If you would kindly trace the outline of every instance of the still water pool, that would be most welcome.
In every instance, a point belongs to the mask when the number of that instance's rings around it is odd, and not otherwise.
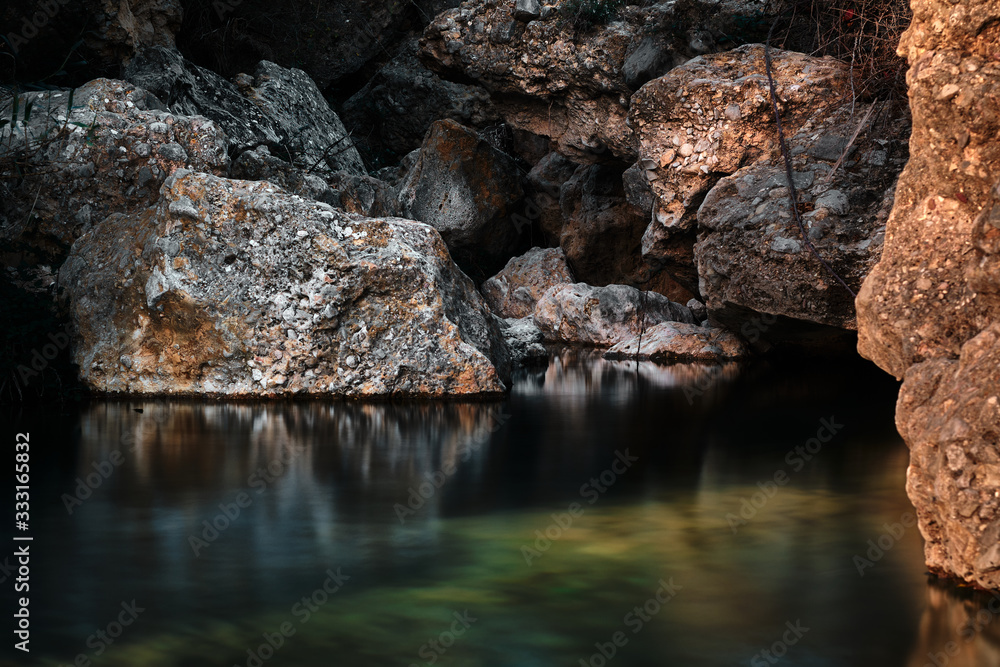
[[[84,664],[145,667],[369,665],[516,666],[912,666],[1000,665],[1000,616],[993,626],[988,597],[963,594],[927,581],[921,543],[904,490],[907,450],[893,429],[895,383],[861,360],[812,361],[738,368],[615,363],[579,354],[563,354],[542,369],[520,372],[509,398],[501,402],[293,403],[215,403],[133,400],[10,415],[8,435],[29,429],[33,445],[30,659],[5,645],[6,664]],[[6,617],[14,602],[9,580],[4,587]]]

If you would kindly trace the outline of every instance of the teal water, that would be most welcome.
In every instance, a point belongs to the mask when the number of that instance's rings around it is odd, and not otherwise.
[[[9,432],[33,433],[31,656],[4,649],[8,664],[83,664],[155,667],[289,665],[620,666],[685,665],[920,666],[1000,664],[1000,637],[986,598],[936,586],[925,577],[919,530],[904,523],[912,511],[904,492],[907,450],[893,430],[894,383],[863,362],[839,360],[723,367],[638,365],[566,353],[541,370],[521,372],[507,400],[487,403],[207,403],[180,401],[93,402],[81,409],[55,408],[12,416]],[[13,607],[10,582],[5,582],[5,618]]]

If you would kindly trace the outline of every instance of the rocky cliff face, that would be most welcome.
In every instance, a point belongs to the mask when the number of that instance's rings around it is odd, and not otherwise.
[[[911,64],[907,78],[913,119],[910,161],[900,178],[895,204],[887,224],[883,256],[866,280],[857,300],[860,352],[890,373],[904,378],[897,409],[897,423],[912,452],[906,488],[916,508],[930,570],[988,588],[1000,588],[1000,451],[997,441],[1000,345],[1000,267],[996,261],[1000,246],[1000,144],[996,139],[1000,130],[1000,5],[988,2],[953,3],[935,0],[913,0],[914,19],[899,45]]]

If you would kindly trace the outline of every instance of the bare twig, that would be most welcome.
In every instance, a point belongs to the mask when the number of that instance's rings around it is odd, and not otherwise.
[[[773,78],[770,54],[770,40],[778,21],[775,21],[772,25],[765,43],[765,64],[769,87],[770,97],[776,122],[776,127],[780,151],[784,160],[791,212],[799,228],[802,240],[816,258],[837,281],[851,294],[852,298],[856,297],[856,293],[850,288],[846,282],[821,256],[808,238],[804,224],[799,213],[797,201],[797,194],[794,183],[791,159],[786,146],[778,103],[775,83]]]
[[[830,181],[837,170],[845,159],[851,147],[857,138],[873,112],[876,105],[873,103],[857,127],[847,143],[841,155],[823,182],[826,183]]]

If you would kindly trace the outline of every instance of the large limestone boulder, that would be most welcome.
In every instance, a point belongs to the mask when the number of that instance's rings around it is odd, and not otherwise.
[[[812,324],[850,330],[857,328],[852,295],[824,265],[825,261],[855,293],[881,254],[886,221],[893,202],[894,171],[884,164],[877,168],[869,164],[873,146],[884,156],[888,151],[869,139],[857,148],[858,164],[832,171],[841,151],[822,152],[818,137],[829,137],[850,127],[849,111],[843,109],[790,138],[788,145],[793,156],[793,176],[805,238],[790,210],[789,190],[783,161],[752,164],[719,181],[709,192],[697,212],[698,240],[694,248],[699,277],[699,289],[713,320],[738,331],[749,318],[763,313],[781,318],[764,336],[772,341],[792,338],[796,326]],[[879,157],[901,169],[907,153],[900,141],[890,157]]]
[[[773,112],[765,73],[764,46],[755,44],[716,54],[698,57],[643,86],[632,98],[629,120],[637,135],[639,161],[652,188],[654,197],[650,223],[642,239],[643,256],[667,264],[680,264],[673,240],[694,230],[698,206],[709,190],[720,178],[756,161],[777,159],[778,153]],[[847,65],[831,58],[818,58],[772,48],[773,73],[782,112],[782,124],[787,138],[801,131],[811,119],[815,123],[850,98],[850,73]]]
[[[19,98],[20,118],[29,102],[34,107],[29,121],[0,128],[0,160],[18,160],[25,178],[0,181],[0,239],[11,249],[33,253],[39,261],[60,263],[75,240],[111,213],[130,214],[144,209],[156,201],[163,181],[178,168],[191,168],[222,175],[229,169],[225,135],[215,123],[203,117],[178,116],[163,110],[147,92],[120,81],[97,79],[73,91],[26,93]],[[0,115],[10,119],[10,104]]]
[[[996,180],[1000,169],[1000,66],[996,59],[1000,7],[995,3],[953,3],[942,0],[913,0],[913,22],[901,40],[899,50],[910,62],[907,78],[913,121],[910,161],[899,179],[895,204],[887,224],[882,258],[866,279],[857,300],[860,352],[890,373],[905,378],[897,406],[896,422],[911,451],[906,485],[924,538],[927,567],[934,573],[991,589],[1000,588],[1000,451],[997,440],[1000,345],[1000,198]]]
[[[483,283],[481,292],[494,313],[503,318],[524,318],[532,315],[537,301],[550,288],[556,285],[575,282],[563,251],[558,248],[532,248],[525,254],[509,260],[503,270]]]
[[[474,278],[481,281],[496,272],[513,254],[520,234],[511,217],[523,194],[520,171],[512,159],[495,149],[475,132],[449,119],[433,123],[422,145],[416,162],[399,185],[398,203],[403,216],[429,224],[438,230],[459,266]]]
[[[234,83],[187,60],[175,50],[157,47],[144,50],[125,67],[125,78],[132,83],[153,93],[175,113],[191,116],[201,115],[214,121],[222,128],[228,138],[230,155],[235,158],[240,152],[264,145],[275,155],[299,168],[322,174],[339,171],[365,174],[364,164],[339,118],[331,109],[314,82],[302,70],[283,68],[266,60],[258,63],[252,77],[241,73]]]
[[[693,316],[687,307],[671,301],[666,297],[655,292],[642,292],[636,288],[622,285],[595,287],[580,283],[555,286],[546,291],[536,305],[533,318],[547,340],[566,343],[608,347],[638,335],[641,331],[662,322],[672,321],[694,324]]]
[[[322,394],[353,397],[402,395],[409,396],[490,395],[504,391],[509,356],[498,325],[469,280],[455,266],[435,229],[407,220],[361,218],[283,192],[264,182],[234,181],[178,169],[164,184],[158,204],[139,215],[111,215],[77,241],[59,276],[72,317],[75,358],[86,386],[101,392],[140,394],[190,394],[234,397]]]
[[[398,54],[356,93],[344,103],[341,116],[346,127],[351,131],[358,149],[365,154],[373,169],[394,163],[412,150],[420,146],[427,131],[435,120],[450,119],[466,126],[483,127],[497,121],[499,116],[486,91],[481,86],[444,80],[420,62],[416,39],[405,43]]]

